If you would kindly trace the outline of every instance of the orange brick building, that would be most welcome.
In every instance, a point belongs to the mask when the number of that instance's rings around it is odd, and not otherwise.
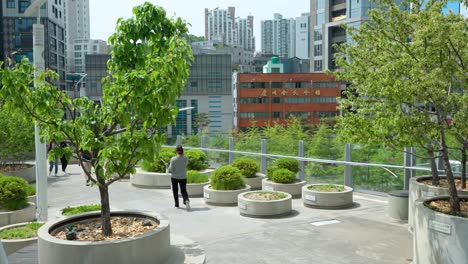
[[[323,73],[296,73],[292,74],[278,73],[240,73],[234,80],[235,89],[233,95],[235,100],[234,113],[234,125],[241,130],[251,126],[253,118],[259,127],[276,122],[283,124],[288,117],[293,116],[309,120],[311,124],[319,124],[322,117],[332,117],[338,115],[337,104],[336,98],[340,97],[342,84],[340,81],[336,81],[334,77]]]

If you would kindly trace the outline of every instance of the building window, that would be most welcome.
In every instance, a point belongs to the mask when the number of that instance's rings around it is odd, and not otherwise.
[[[334,117],[338,115],[338,112],[334,111],[315,111],[314,114],[314,118],[332,117]]]
[[[272,99],[272,103],[281,103],[281,97],[273,97]]]
[[[285,99],[285,103],[309,103],[311,102],[310,97],[286,97]]]
[[[282,82],[272,82],[271,84],[271,88],[282,88]]]
[[[240,87],[243,88],[269,88],[267,82],[242,82],[241,84],[240,82]]]
[[[310,82],[286,82],[285,85],[286,88],[309,88],[311,87]]]
[[[282,118],[282,112],[272,112],[272,118]]]
[[[75,52],[75,58],[81,58],[82,57],[82,53],[80,52]]]
[[[337,101],[336,97],[314,97],[313,100],[314,103],[337,103]]]
[[[337,82],[314,82],[313,84],[313,88],[337,88],[339,87],[339,83]]]
[[[322,60],[314,60],[314,71],[322,71]]]
[[[81,45],[75,45],[74,48],[75,51],[77,51],[81,50]]]
[[[16,6],[16,2],[15,4],[16,0],[7,0],[7,8],[15,8]]]
[[[314,45],[314,56],[322,56],[322,45],[320,44],[316,44],[318,45]]]
[[[291,117],[304,118],[310,118],[311,113],[309,112],[290,112],[286,113],[286,115],[287,118]]]
[[[24,13],[27,8],[29,7],[30,3],[30,1],[19,1],[19,13]]]
[[[269,98],[265,97],[243,97],[245,98],[240,98],[240,103],[243,104],[260,104],[269,103]]]
[[[258,118],[268,118],[268,113],[266,112],[244,112],[240,114],[241,119],[242,118],[247,118],[251,119]]]
[[[322,40],[322,34],[321,30],[314,30],[314,41],[318,41]]]

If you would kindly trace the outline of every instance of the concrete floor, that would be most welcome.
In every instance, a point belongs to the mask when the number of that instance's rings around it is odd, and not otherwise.
[[[313,209],[304,207],[300,199],[293,200],[293,215],[278,219],[265,219],[249,218],[240,216],[237,207],[219,207],[206,205],[202,198],[191,198],[192,211],[174,208],[172,194],[169,189],[144,189],[133,187],[127,179],[114,183],[110,188],[110,202],[112,208],[125,209],[133,209],[158,212],[166,216],[170,222],[172,234],[183,236],[196,241],[204,248],[208,264],[231,263],[235,264],[262,263],[315,263],[322,264],[335,263],[410,263],[412,258],[412,236],[407,230],[407,224],[390,219],[386,214],[386,198],[360,193],[354,193],[355,206],[349,209],[337,210]],[[59,214],[59,209],[66,207],[100,202],[97,187],[86,187],[80,168],[76,164],[68,167],[68,176],[49,177],[48,199],[49,203],[49,219],[55,219]],[[37,246],[31,246],[9,256],[9,263],[33,264],[37,262]],[[332,224],[315,226],[310,223],[336,219]]]

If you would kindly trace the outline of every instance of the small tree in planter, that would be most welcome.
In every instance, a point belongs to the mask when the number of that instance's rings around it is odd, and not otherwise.
[[[267,179],[262,180],[262,189],[270,191],[280,191],[285,192],[291,194],[293,198],[297,198],[301,196],[301,187],[307,182],[296,179],[296,175],[299,170],[299,163],[296,159],[290,158],[282,158],[277,160],[273,165],[267,168]]]
[[[264,177],[264,175],[259,173],[260,167],[256,160],[244,157],[243,158],[239,158],[235,160],[234,161],[231,165],[234,167],[238,168],[241,172],[241,173],[245,178],[246,183],[251,186],[252,189],[260,189],[261,187],[261,182]]]
[[[144,157],[152,156],[164,140],[164,134],[158,129],[172,123],[177,112],[175,101],[182,93],[189,71],[190,60],[192,56],[190,47],[182,36],[187,32],[186,24],[180,19],[174,20],[166,18],[166,12],[162,9],[147,2],[133,9],[134,17],[126,20],[121,19],[117,21],[116,31],[109,39],[109,44],[113,46],[111,59],[107,63],[110,76],[104,82],[102,105],[97,107],[91,99],[84,97],[71,100],[64,91],[60,91],[46,80],[54,80],[58,77],[54,72],[39,73],[36,87],[32,89],[34,68],[26,58],[11,68],[7,65],[0,72],[2,87],[0,95],[10,106],[18,108],[30,114],[40,124],[42,136],[60,141],[67,140],[73,148],[81,164],[83,165],[83,152],[90,152],[91,163],[95,173],[85,170],[86,175],[99,189],[102,207],[101,211],[102,233],[107,236],[112,234],[108,188],[114,182],[135,171],[135,165]],[[63,119],[66,112],[69,119]]]
[[[20,178],[12,176],[0,176],[0,206],[8,211],[4,212],[0,212],[0,226],[35,220],[35,210],[34,206],[30,205],[27,198],[28,194],[28,183],[24,180]]]
[[[250,186],[245,184],[240,170],[230,165],[226,165],[218,168],[211,174],[210,185],[204,186],[204,196],[207,203],[227,205],[237,204],[237,195],[250,189]]]
[[[209,163],[208,163],[206,154],[202,151],[198,149],[190,149],[185,152],[185,154],[188,158],[188,162],[187,169],[189,170],[202,171],[208,168],[209,167]]]

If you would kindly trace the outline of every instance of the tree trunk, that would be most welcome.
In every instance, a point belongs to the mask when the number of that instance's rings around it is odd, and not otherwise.
[[[110,219],[110,208],[109,199],[108,186],[106,186],[105,181],[101,175],[102,171],[102,169],[98,168],[95,169],[100,194],[101,202],[101,223],[102,229],[101,227],[102,233],[103,235],[108,236],[112,234],[112,229]]]
[[[435,186],[439,186],[440,176],[439,178],[438,169],[436,163],[434,152],[434,150],[432,146],[429,146],[427,152],[428,150],[429,160],[430,158],[430,163],[432,178],[432,185]]]
[[[462,149],[461,167],[461,189],[465,189],[466,183],[466,164],[467,160],[466,151],[467,147],[465,143]]]
[[[453,174],[449,160],[448,151],[448,150],[445,139],[445,129],[441,127],[440,132],[440,140],[442,151],[442,157],[444,164],[444,168],[446,175],[449,189],[450,201],[451,213],[457,216],[460,212],[460,202],[455,184],[455,182]]]

